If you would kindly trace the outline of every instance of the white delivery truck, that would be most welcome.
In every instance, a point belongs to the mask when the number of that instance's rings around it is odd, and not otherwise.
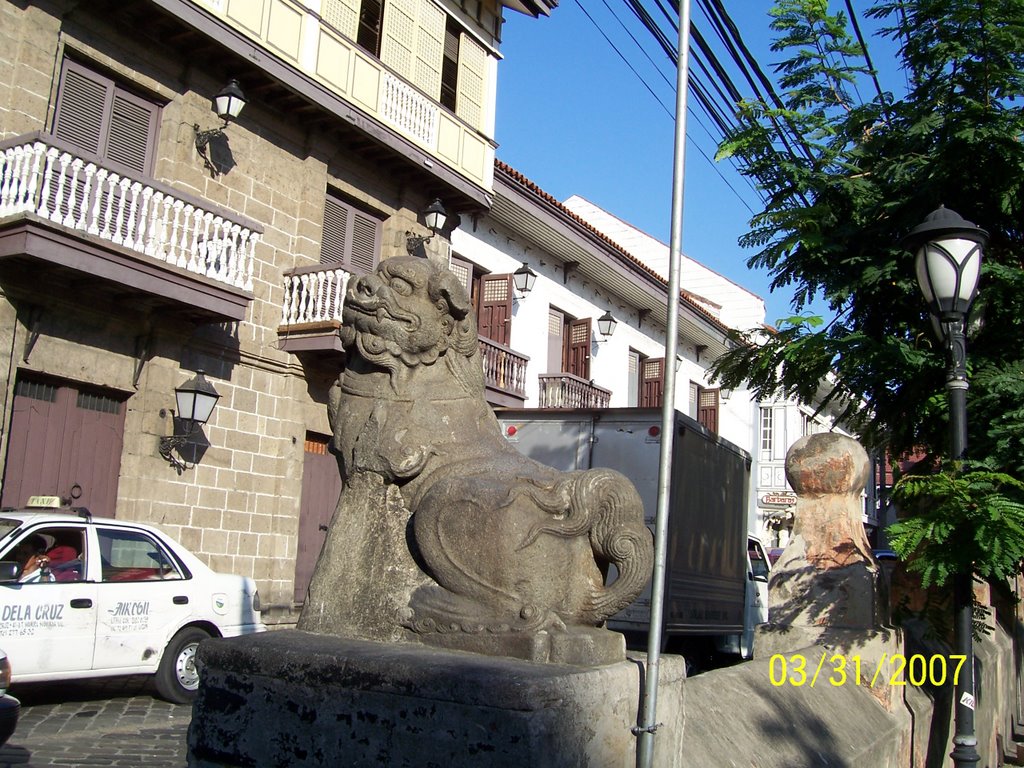
[[[767,620],[767,587],[769,563],[760,541],[747,533],[751,459],[746,451],[714,434],[688,416],[676,412],[668,525],[663,637],[668,647],[696,659],[710,650],[751,657],[754,626]],[[653,532],[657,506],[662,414],[659,408],[629,408],[560,410],[503,408],[496,411],[504,435],[522,453],[538,461],[564,471],[602,467],[617,469],[632,480],[644,502],[646,522]],[[650,620],[651,591],[649,586],[635,602],[608,621],[608,627],[623,632],[633,647],[645,646]]]

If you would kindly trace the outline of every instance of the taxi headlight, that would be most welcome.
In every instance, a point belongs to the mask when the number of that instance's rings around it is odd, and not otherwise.
[[[0,695],[5,693],[10,684],[11,676],[11,666],[9,660],[5,656],[0,662]]]
[[[257,612],[261,611],[261,603],[259,594],[258,590],[253,593],[252,600],[252,607],[253,611]]]

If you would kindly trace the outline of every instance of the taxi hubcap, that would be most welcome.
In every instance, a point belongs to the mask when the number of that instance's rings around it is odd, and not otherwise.
[[[195,663],[195,657],[198,646],[198,643],[191,643],[183,648],[178,656],[176,665],[177,677],[182,686],[187,689],[192,690],[198,687],[199,678]]]

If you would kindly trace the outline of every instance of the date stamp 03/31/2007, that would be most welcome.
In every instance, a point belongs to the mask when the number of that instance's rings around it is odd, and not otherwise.
[[[789,655],[775,654],[769,659],[769,677],[771,685],[778,687],[789,685],[796,687],[807,685],[811,687],[826,682],[835,688],[849,684],[874,686],[878,685],[903,686],[910,684],[916,687],[928,685],[939,687],[951,682],[956,686],[967,657],[963,655],[922,655],[882,654],[875,668],[862,667],[862,658],[858,655],[831,654],[823,653],[816,662],[800,654]]]

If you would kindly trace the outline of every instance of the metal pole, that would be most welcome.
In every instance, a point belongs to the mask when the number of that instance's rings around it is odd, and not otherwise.
[[[638,768],[650,768],[653,762],[654,738],[657,727],[657,697],[660,667],[660,650],[663,620],[667,530],[671,492],[671,475],[675,422],[675,368],[678,344],[678,318],[680,299],[679,276],[681,266],[684,177],[686,140],[685,136],[688,80],[688,57],[690,33],[690,0],[680,0],[677,73],[677,85],[671,221],[669,278],[664,366],[664,380],[658,492],[655,528],[655,554],[652,584],[647,664],[637,758]]]
[[[953,581],[954,619],[954,642],[957,654],[965,656],[966,660],[955,683],[955,723],[954,748],[950,755],[956,768],[973,768],[981,759],[976,749],[977,741],[974,722],[974,705],[973,592],[973,572],[956,574]],[[965,319],[961,316],[949,321],[943,320],[949,363],[946,384],[950,415],[951,458],[956,462],[964,458],[967,443],[966,398],[967,389]]]

